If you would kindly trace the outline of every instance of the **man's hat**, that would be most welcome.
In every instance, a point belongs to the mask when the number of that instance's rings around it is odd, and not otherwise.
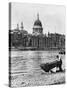
[[[59,58],[59,55],[55,56],[58,58]]]

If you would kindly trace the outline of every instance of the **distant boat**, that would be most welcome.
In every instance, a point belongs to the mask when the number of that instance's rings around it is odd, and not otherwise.
[[[62,50],[58,53],[61,54],[65,54],[65,50]]]

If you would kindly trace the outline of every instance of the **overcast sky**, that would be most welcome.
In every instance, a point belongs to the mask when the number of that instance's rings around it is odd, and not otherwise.
[[[11,29],[15,29],[17,26],[18,23],[20,28],[21,22],[23,22],[24,29],[28,31],[30,33],[32,33],[33,29],[32,30],[33,26],[33,25],[35,21],[37,18],[37,13],[39,13],[39,18],[42,23],[43,28],[43,32],[44,34],[49,32],[52,33],[56,32],[57,33],[65,34],[65,7],[63,6],[55,5],[51,5],[37,4],[33,4],[25,3],[27,4],[21,3],[12,3],[12,7],[11,10],[12,8],[11,15]]]

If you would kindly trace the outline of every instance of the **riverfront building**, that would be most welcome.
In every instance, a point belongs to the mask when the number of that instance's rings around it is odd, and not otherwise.
[[[9,38],[11,42],[10,46],[19,47],[28,47],[40,49],[58,49],[65,48],[65,35],[63,35],[56,33],[49,33],[49,31],[47,37],[45,33],[44,35],[43,32],[42,22],[40,21],[39,14],[37,14],[37,20],[35,20],[33,27],[33,29],[32,34],[28,34],[28,33],[25,29],[24,31],[23,21],[21,24],[21,30],[19,30],[19,26],[17,23],[17,28],[13,30],[9,30],[9,35],[10,37]]]

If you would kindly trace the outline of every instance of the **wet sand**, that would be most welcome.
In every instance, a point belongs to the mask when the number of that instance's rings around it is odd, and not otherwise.
[[[31,74],[27,75],[29,74],[27,74],[13,75],[12,78],[11,82],[12,80],[12,85],[10,86],[15,87],[22,87],[22,86],[24,87],[27,86],[25,87],[30,86],[40,86],[49,85],[60,84],[64,84],[65,82],[65,72],[52,73],[48,73],[40,72],[42,73],[34,74],[29,75]]]

